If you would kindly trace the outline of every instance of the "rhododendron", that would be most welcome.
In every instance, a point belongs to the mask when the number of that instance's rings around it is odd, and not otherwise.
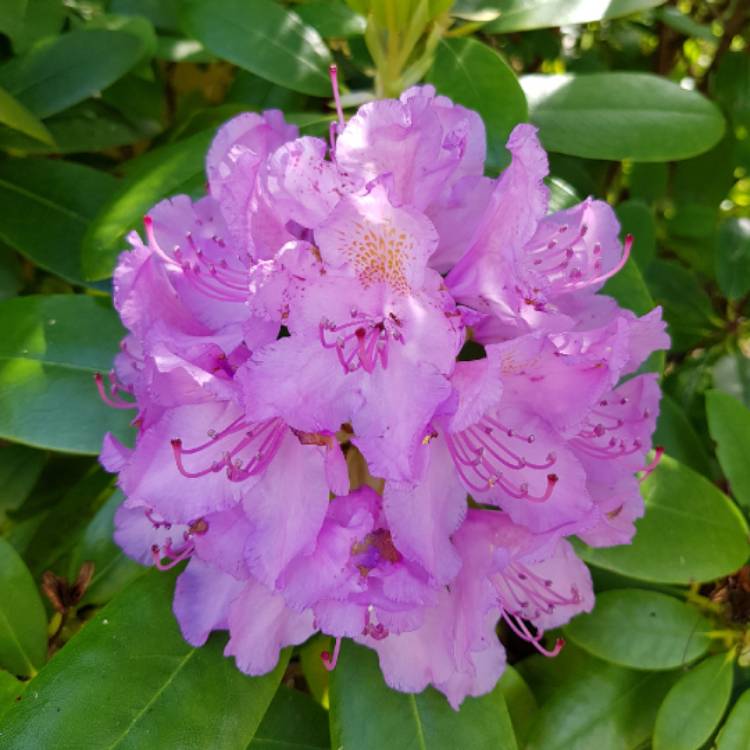
[[[643,510],[637,475],[646,465],[661,396],[655,375],[638,372],[649,354],[668,345],[659,309],[640,318],[600,291],[603,283],[626,263],[631,239],[621,245],[617,220],[608,204],[594,200],[548,215],[547,159],[532,125],[517,125],[508,141],[511,163],[496,180],[484,176],[485,136],[481,118],[423,86],[407,90],[399,99],[367,103],[345,124],[341,111],[327,141],[301,136],[277,111],[240,115],[220,128],[207,157],[208,195],[195,201],[183,195],[159,203],[146,215],[144,238],[134,233],[115,273],[115,304],[128,331],[108,385],[99,377],[100,392],[115,407],[135,410],[133,448],[107,436],[100,461],[118,476],[126,498],[117,515],[115,538],[129,556],[164,569],[189,559],[178,580],[173,607],[187,641],[200,646],[212,630],[229,630],[226,652],[250,675],[272,670],[282,649],[321,631],[337,640],[325,663],[333,668],[341,638],[349,637],[377,651],[385,679],[395,689],[414,692],[432,684],[444,692],[453,706],[494,687],[506,663],[499,632],[512,632],[550,656],[562,647],[543,635],[594,605],[590,576],[566,538],[575,535],[597,546],[627,543]]]

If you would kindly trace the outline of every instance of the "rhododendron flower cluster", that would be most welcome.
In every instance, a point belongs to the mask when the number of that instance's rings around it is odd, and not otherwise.
[[[103,397],[116,407],[136,410],[134,448],[107,435],[100,461],[118,476],[125,500],[116,517],[116,540],[135,560],[164,569],[189,559],[177,582],[173,608],[186,640],[200,646],[214,629],[230,631],[226,650],[242,671],[256,676],[274,668],[281,649],[322,632],[336,639],[331,668],[342,637],[375,649],[387,684],[410,693],[434,684],[456,708],[466,696],[490,691],[503,671],[506,656],[498,633],[511,631],[547,654],[560,649],[543,634],[594,606],[590,575],[566,538],[574,534],[595,547],[627,543],[643,510],[637,474],[646,467],[660,394],[655,374],[635,374],[652,351],[669,346],[659,309],[639,318],[599,290],[628,260],[613,210],[596,199],[548,215],[547,158],[532,125],[517,125],[506,144],[513,160],[496,180],[484,176],[485,132],[480,116],[423,87],[408,89],[399,99],[367,103],[349,120],[332,124],[330,141],[303,136],[276,111],[238,115],[219,130],[207,156],[208,194],[195,201],[183,195],[160,202],[146,215],[144,236],[133,233],[114,273],[114,300],[128,332],[108,383],[98,378]]]

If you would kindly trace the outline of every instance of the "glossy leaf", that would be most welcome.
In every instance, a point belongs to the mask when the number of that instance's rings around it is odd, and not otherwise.
[[[719,230],[715,260],[716,268],[716,278],[723,293],[730,299],[739,299],[750,291],[750,218],[729,218],[722,223]]]
[[[47,648],[47,621],[43,605],[35,583],[24,562],[8,542],[0,537],[0,669],[4,669],[16,675],[27,677],[33,675],[45,663]]]
[[[733,675],[733,661],[725,652],[707,659],[684,675],[670,690],[658,712],[654,729],[653,750],[699,750],[709,738],[719,723],[726,709],[732,689]]]
[[[109,430],[127,436],[133,412],[112,409],[104,404],[97,394],[93,379],[94,373],[110,371],[123,330],[108,300],[76,295],[56,296],[31,296],[6,300],[0,303],[0,323],[5,333],[0,340],[0,437],[33,446],[74,453],[98,454],[104,433]]]
[[[122,76],[138,62],[146,50],[143,39],[131,32],[100,29],[79,29],[63,35],[45,44],[37,46],[27,53],[13,60],[0,69],[0,84],[36,116],[43,118],[61,111],[104,89]]]
[[[508,164],[509,158],[504,146],[510,132],[515,125],[527,119],[527,108],[524,94],[513,71],[495,50],[473,39],[445,39],[439,44],[433,66],[427,78],[437,88],[438,92],[471,109],[480,113],[485,124],[488,142],[488,166],[497,169]]]
[[[222,653],[225,638],[217,634],[200,650],[183,641],[170,607],[174,577],[156,572],[140,579],[104,608],[55,657],[35,679],[33,697],[27,695],[3,717],[3,747],[9,750],[36,750],[41,747],[91,747],[123,750],[153,747],[187,750],[236,750],[247,746],[255,734],[277,688],[286,663],[284,657],[273,673],[254,679],[243,675]]]
[[[595,159],[650,161],[665,161],[689,158],[709,149],[719,141],[724,131],[724,120],[718,108],[701,94],[685,90],[664,78],[640,73],[613,72],[577,75],[528,75],[520,79],[528,101],[531,121],[539,126],[541,139],[546,148],[566,154]]]
[[[614,297],[622,306],[642,316],[654,308],[654,301],[635,260],[631,257],[621,271],[606,282],[601,293]]]
[[[142,227],[143,217],[150,208],[162,198],[177,193],[188,182],[203,175],[205,154],[215,131],[211,128],[178,142],[154,150],[130,163],[129,173],[96,216],[83,239],[82,254],[82,264],[87,278],[95,280],[108,278],[112,273],[117,255],[126,247],[125,236],[130,230]]]
[[[343,645],[337,666],[331,676],[330,701],[330,722],[332,747],[355,748],[359,750],[380,750],[384,747],[415,748],[422,750],[453,750],[457,748],[471,748],[475,750],[502,750],[516,748],[516,743],[502,692],[499,688],[481,698],[467,698],[458,713],[454,712],[442,694],[431,688],[417,695],[398,692],[387,687],[380,672],[376,653],[347,641]]]
[[[716,750],[746,750],[748,739],[750,735],[750,689],[743,692],[731,710],[722,729],[716,740]]]
[[[471,0],[458,3],[459,12],[465,8],[473,8],[474,12],[481,10],[485,12],[496,9],[499,14],[497,19],[485,26],[483,30],[495,33],[505,33],[612,19],[631,14],[660,5],[664,0]]]
[[[657,468],[642,484],[646,508],[646,515],[636,523],[637,532],[632,544],[610,548],[589,548],[582,545],[579,551],[588,563],[641,580],[670,583],[690,583],[696,581],[708,581],[732,573],[744,564],[750,554],[747,524],[734,503],[707,479],[665,455]]]
[[[4,208],[0,216],[0,238],[38,265],[74,283],[84,283],[79,259],[81,243],[89,223],[113,193],[117,182],[107,173],[70,162],[51,160],[12,159],[0,162],[0,201]]]
[[[704,634],[712,629],[712,624],[695,609],[672,597],[660,593],[635,589],[620,589],[597,594],[595,609],[591,613],[579,615],[564,628],[565,635],[578,645],[603,660],[635,669],[666,670],[677,668],[693,661],[706,653],[712,641]]]
[[[218,0],[208,3],[197,0],[187,0],[185,11],[186,29],[211,52],[263,78],[290,89],[317,96],[328,96],[331,92],[328,70],[331,60],[330,53],[317,31],[303,22],[298,15],[269,0]]]
[[[750,58],[742,51],[728,51],[720,61],[713,83],[713,87],[717,98],[729,112],[731,118],[736,126],[750,127]]]
[[[65,16],[65,11],[63,0],[5,0],[0,6],[0,31],[8,36],[11,40],[15,54],[21,54],[38,41],[48,36],[54,36],[59,32],[63,24]]]
[[[0,87],[0,122],[15,130],[23,133],[36,140],[50,145],[54,144],[53,138],[43,123],[16,99],[7,92],[4,88]]]
[[[276,693],[247,750],[328,750],[330,743],[328,727],[328,713],[317,703],[307,695],[297,690],[281,687]]]
[[[710,433],[717,446],[717,456],[730,485],[731,493],[745,508],[750,509],[750,464],[747,459],[750,455],[750,410],[731,396],[718,390],[712,390],[706,394],[706,408]]]
[[[667,672],[639,672],[593,659],[576,677],[560,686],[538,712],[525,750],[636,750],[650,737],[658,705],[674,681],[674,674]]]

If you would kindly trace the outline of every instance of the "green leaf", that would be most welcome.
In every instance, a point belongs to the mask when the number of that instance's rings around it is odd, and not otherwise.
[[[682,677],[670,690],[658,712],[654,729],[653,750],[698,750],[709,738],[721,720],[728,703],[732,689],[733,677],[733,660],[729,654],[721,653],[707,659]]]
[[[629,200],[621,203],[616,207],[616,212],[621,224],[622,234],[631,234],[634,239],[632,250],[632,255],[639,267],[645,269],[654,257],[656,250],[656,226],[652,212],[646,204],[638,200]]]
[[[79,260],[81,243],[88,225],[114,191],[116,180],[106,173],[85,166],[59,160],[13,159],[0,162],[0,202],[4,208],[0,215],[0,238],[41,267],[54,273],[73,283],[84,284]]]
[[[116,491],[99,510],[87,526],[72,552],[68,575],[69,580],[74,579],[81,565],[88,560],[94,563],[94,574],[83,599],[84,603],[100,605],[106,603],[133,581],[145,573],[146,569],[128,557],[113,540],[115,512],[124,499],[120,491]]]
[[[668,455],[698,472],[710,478],[715,474],[705,447],[683,409],[669,394],[663,392],[660,407],[660,411],[653,442],[664,447]]]
[[[539,126],[541,139],[546,149],[580,157],[615,160],[630,159],[637,161],[665,161],[689,158],[709,149],[719,141],[724,131],[724,119],[717,107],[699,93],[686,90],[661,77],[640,73],[613,72],[576,75],[528,75],[520,79],[528,101],[531,121]]]
[[[136,142],[145,136],[113,108],[99,100],[90,99],[47,119],[45,123],[55,142],[54,147],[34,140],[8,128],[0,128],[0,147],[9,150],[23,151],[27,154],[59,154],[93,152]]]
[[[550,212],[556,212],[570,208],[582,201],[574,186],[562,178],[553,176],[549,176],[544,180],[549,189],[549,203],[548,208]]]
[[[428,75],[428,81],[435,85],[439,93],[448,96],[458,103],[478,112],[482,117],[487,131],[488,147],[488,166],[496,170],[508,164],[509,157],[504,145],[514,125],[527,119],[527,108],[525,96],[513,71],[499,54],[490,47],[470,38],[441,40],[438,46],[433,66]]]
[[[667,6],[658,10],[655,15],[660,21],[676,31],[688,37],[696,37],[714,43],[718,40],[713,34],[710,27],[699,23],[690,16],[681,12],[678,8]]]
[[[716,741],[716,750],[746,750],[748,737],[750,737],[750,690],[745,690],[740,696],[731,711]]]
[[[516,743],[502,692],[499,688],[480,698],[466,698],[459,712],[454,712],[442,695],[431,687],[417,695],[398,692],[387,687],[383,680],[376,654],[372,651],[347,640],[343,645],[337,666],[331,675],[330,700],[330,720],[332,747],[361,750],[381,750],[386,747],[426,750],[454,750],[459,747],[475,750],[495,750],[516,749]]]
[[[668,331],[672,339],[673,348],[682,351],[690,348],[716,332],[716,328],[711,301],[696,275],[677,262],[656,259],[649,266],[644,275],[649,289],[656,302],[664,307],[664,316],[669,325]]]
[[[105,431],[128,435],[132,412],[112,409],[104,404],[97,394],[93,378],[95,372],[109,372],[123,333],[119,321],[108,300],[78,295],[16,297],[0,303],[0,323],[5,334],[0,339],[0,437],[29,445],[73,453],[98,454]]]
[[[706,395],[706,408],[710,433],[717,446],[717,456],[730,485],[732,494],[743,507],[750,510],[750,465],[747,460],[750,455],[750,411],[740,402],[731,396],[718,390],[711,390]]]
[[[327,69],[332,60],[328,49],[317,31],[303,23],[298,15],[269,0],[218,0],[208,3],[198,0],[187,0],[185,7],[185,19],[187,30],[209,50],[224,59],[286,88],[317,96],[328,96],[331,90]]]
[[[580,544],[579,553],[591,564],[640,580],[680,584],[709,581],[734,572],[745,563],[750,553],[747,524],[735,504],[707,479],[665,455],[655,470],[642,485],[646,508],[645,516],[636,522],[637,532],[632,544],[610,548],[590,548]]]
[[[628,15],[660,5],[665,0],[480,0],[460,3],[458,7],[471,6],[476,10],[486,10],[497,9],[500,13],[499,17],[482,30],[494,33],[504,33],[606,20]]]
[[[674,680],[674,674],[666,672],[637,672],[593,659],[580,673],[557,688],[537,714],[525,750],[633,750],[643,745],[650,736],[658,706]]]
[[[33,676],[46,660],[47,644],[47,621],[43,605],[34,581],[24,562],[8,542],[0,537],[0,669],[5,669],[14,674],[26,677]]]
[[[295,6],[295,11],[304,23],[316,29],[323,38],[347,38],[364,35],[367,23],[365,17],[349,8],[342,0],[312,0]]]
[[[750,291],[750,218],[729,218],[722,223],[719,229],[715,262],[716,278],[722,291],[728,298],[736,300],[742,297]]]
[[[8,444],[0,446],[0,526],[6,512],[18,508],[23,502],[31,491],[42,470],[47,457],[45,453],[21,445]]]
[[[11,708],[2,721],[3,745],[8,750],[37,750],[41,748],[105,748],[115,750],[154,748],[233,750],[246,747],[252,739],[277,688],[286,663],[285,657],[271,674],[251,679],[238,671],[233,661],[222,656],[224,636],[214,635],[205,647],[196,650],[183,640],[171,609],[174,576],[155,573],[142,577],[108,605],[73,638],[35,679],[33,694]]]
[[[14,701],[22,694],[27,682],[21,682],[8,672],[0,671],[0,720],[7,711],[12,706]],[[2,737],[2,730],[0,727],[0,737]]]
[[[744,51],[729,51],[721,58],[713,83],[713,88],[716,97],[729,113],[735,127],[743,126],[750,129],[750,59]]]
[[[0,5],[0,32],[5,33],[11,39],[15,54],[21,54],[38,41],[46,37],[58,34],[63,24],[66,10],[62,0],[4,0]]]
[[[0,84],[5,88],[35,115],[43,118],[61,111],[101,91],[122,76],[140,60],[146,49],[143,39],[133,33],[100,29],[80,30],[70,32],[37,47],[0,68]]]
[[[281,686],[276,693],[270,706],[247,750],[328,750],[330,746],[327,712],[307,695],[299,691]]]
[[[669,165],[661,162],[642,162],[633,164],[629,175],[630,193],[633,198],[650,203],[656,202],[663,198],[667,190],[669,178]]]
[[[0,87],[0,122],[39,141],[51,145],[55,145],[50,133],[41,121],[36,117],[14,97],[9,94],[4,88]]]
[[[82,262],[86,277],[93,280],[103,279],[111,276],[117,256],[125,247],[125,235],[131,230],[141,226],[145,213],[159,200],[176,192],[188,182],[203,175],[205,154],[216,129],[212,128],[178,142],[154,150],[130,162],[128,175],[104,205],[92,223],[83,239]]]
[[[633,311],[638,315],[643,315],[652,310],[655,304],[636,262],[634,258],[630,258],[620,272],[606,282],[602,290],[603,294],[612,296],[624,307]]]
[[[590,613],[577,616],[564,629],[565,634],[578,645],[603,660],[626,667],[649,670],[669,670],[685,665],[705,654],[712,641],[704,634],[712,629],[712,624],[695,609],[672,597],[656,592],[637,589],[620,589],[597,594],[595,609]]]
[[[518,671],[512,665],[507,665],[498,684],[505,700],[515,735],[521,747],[523,747],[533,722],[534,716],[538,709],[537,701],[528,685]]]
[[[746,407],[750,409],[750,360],[740,351],[732,351],[724,356],[719,358],[714,365],[711,374],[714,386],[719,389],[733,396],[743,403]]]

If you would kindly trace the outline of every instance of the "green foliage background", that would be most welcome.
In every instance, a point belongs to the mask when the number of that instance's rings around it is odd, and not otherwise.
[[[746,750],[750,745],[750,586],[748,518],[750,511],[750,90],[750,3],[733,0],[296,0],[2,0],[0,12],[0,749],[144,748],[234,750],[402,749],[657,750]],[[319,661],[327,640],[319,638],[286,655],[272,675],[246,678],[223,656],[221,635],[197,651],[182,641],[170,610],[173,575],[152,575],[123,556],[111,541],[113,512],[121,498],[94,459],[106,430],[127,435],[127,419],[97,400],[92,374],[109,369],[123,331],[111,306],[109,277],[127,231],[139,229],[145,210],[165,195],[204,189],[203,156],[218,125],[239,111],[280,108],[306,133],[323,134],[332,118],[327,66],[338,63],[347,108],[422,81],[481,113],[488,128],[490,174],[506,165],[505,139],[516,122],[535,122],[550,153],[552,202],[555,211],[593,194],[614,204],[624,230],[636,236],[633,257],[606,290],[639,314],[660,303],[669,324],[674,349],[649,364],[663,375],[664,401],[656,435],[667,456],[642,486],[647,509],[633,545],[609,549],[578,548],[597,582],[598,606],[563,629],[568,644],[559,658],[545,661],[502,632],[512,664],[494,692],[453,711],[436,691],[409,697],[384,686],[373,655],[347,643],[330,678]]]

